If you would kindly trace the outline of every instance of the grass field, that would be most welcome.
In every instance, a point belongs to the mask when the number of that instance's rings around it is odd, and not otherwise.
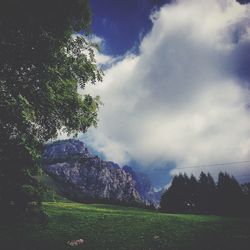
[[[119,250],[123,249],[134,250],[147,250],[151,249],[174,250],[182,249],[203,250],[250,250],[250,219],[238,218],[229,218],[214,216],[182,215],[173,215],[147,211],[148,210],[107,205],[87,205],[75,203],[57,202],[46,202],[44,205],[49,215],[49,222],[46,226],[38,225],[25,225],[13,227],[0,225],[0,250],[7,250],[11,249],[20,250],[56,250],[73,249],[104,250],[108,249],[113,250]],[[82,246],[71,247],[66,244],[67,240],[78,239],[83,238],[85,242]]]

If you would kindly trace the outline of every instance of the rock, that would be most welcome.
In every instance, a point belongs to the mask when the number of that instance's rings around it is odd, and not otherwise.
[[[131,204],[132,203],[138,203],[153,207],[157,207],[159,203],[161,192],[155,192],[147,175],[143,173],[136,172],[129,166],[125,166],[122,168],[117,164],[111,161],[105,161],[98,157],[90,153],[87,147],[82,141],[72,139],[59,141],[44,145],[43,158],[43,167],[46,173],[62,184],[64,195],[73,200],[87,202],[94,202],[99,201],[115,203],[120,202]]]
[[[67,241],[67,244],[70,246],[78,246],[84,243],[84,240],[82,239],[77,239],[79,240],[75,240]]]
[[[119,202],[131,204],[134,203],[142,204],[144,199],[137,189],[138,187],[137,183],[132,174],[119,167],[119,165],[109,161],[104,161],[98,157],[91,154],[83,142],[71,139],[71,140],[58,141],[50,144],[45,145],[43,156],[43,167],[46,173],[53,177],[56,180],[64,185],[64,194],[71,199],[86,202],[107,201],[113,203]]]
[[[155,207],[158,205],[160,198],[154,190],[154,189],[149,178],[146,174],[140,172],[136,172],[130,167],[126,165],[122,168],[125,172],[130,173],[135,182],[135,187],[144,201],[145,204],[148,205],[154,205]]]

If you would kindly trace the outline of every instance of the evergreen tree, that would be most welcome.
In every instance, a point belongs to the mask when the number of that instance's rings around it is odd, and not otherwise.
[[[199,188],[198,186],[198,182],[194,175],[191,175],[190,179],[189,180],[189,189],[188,194],[189,192],[189,211],[192,212],[198,212],[198,192]]]
[[[238,182],[237,181],[234,177],[229,175],[230,174],[220,172],[218,177],[217,190],[217,204],[218,210],[216,211],[220,214],[233,215],[241,214],[239,213],[242,211],[243,201],[243,193],[241,188]]]
[[[170,186],[163,194],[161,198],[160,205],[162,210],[170,212],[183,213],[189,212],[194,213],[210,214],[233,215],[249,214],[250,202],[250,191],[249,185],[240,186],[236,179],[226,173],[219,173],[217,186],[212,176],[208,173],[201,172],[198,182],[192,174],[190,178],[186,175],[187,174],[175,176]]]
[[[214,205],[216,193],[216,188],[215,183],[212,177],[209,173],[207,174],[206,174],[203,172],[202,171],[199,178],[198,193],[198,202],[197,207],[198,205],[198,211],[201,213],[213,213],[215,204]]]
[[[167,211],[170,212],[181,212],[179,213],[193,212],[196,210],[197,192],[197,182],[196,178],[192,175],[190,178],[185,174],[178,174],[180,175],[174,177],[171,185],[163,194],[161,198],[160,205],[162,209]]]
[[[183,192],[184,178],[182,174],[177,175],[179,176],[174,176],[171,185],[163,194],[161,198],[160,205],[161,209],[170,212],[183,212],[184,208],[183,199]]]
[[[244,202],[243,207],[243,211],[244,215],[246,215],[250,216],[250,183],[246,183],[241,186],[241,187],[243,194],[243,200],[244,198],[243,204]]]

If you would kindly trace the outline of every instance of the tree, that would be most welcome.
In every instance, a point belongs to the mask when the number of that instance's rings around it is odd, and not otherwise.
[[[244,198],[243,207],[243,211],[244,215],[248,215],[249,217],[250,213],[250,183],[245,183],[241,186]]]
[[[94,50],[96,46],[87,39],[90,29],[91,15],[87,0],[6,0],[0,2],[0,30],[1,34],[0,53],[0,207],[4,212],[22,213],[27,210],[28,204],[33,201],[39,201],[38,185],[32,177],[36,168],[40,153],[42,144],[46,141],[57,136],[58,131],[63,131],[75,134],[80,131],[85,132],[88,127],[97,125],[97,112],[100,102],[99,97],[93,97],[89,95],[81,96],[78,92],[78,88],[84,88],[86,83],[100,81],[102,77],[102,73],[97,67],[94,57]]]
[[[206,174],[203,172],[202,171],[199,178],[198,189],[197,188],[198,195],[197,204],[197,208],[200,213],[214,213],[216,197],[216,186],[214,180],[210,174]]]
[[[197,205],[199,196],[198,198],[198,196],[199,184],[197,180],[194,175],[191,175],[190,179],[189,180],[189,186],[188,184],[189,190],[188,189],[189,197],[189,211],[192,212],[196,212],[198,211],[198,207]]]
[[[234,177],[229,175],[230,174],[220,172],[218,177],[217,190],[217,213],[222,214],[231,215],[235,215],[239,214],[243,211],[244,199],[243,192],[240,185]]]
[[[162,196],[160,201],[160,205],[161,209],[170,212],[183,212],[181,213],[189,212],[193,212],[196,210],[197,188],[197,181],[196,179],[193,175],[189,178],[185,173],[184,175],[180,174],[178,176],[174,176],[173,180],[170,187],[164,192]]]
[[[182,209],[180,198],[178,196],[179,194],[178,189],[179,191],[180,182],[182,182],[182,175],[176,176],[178,175],[174,176],[172,182],[170,186],[162,195],[160,201],[160,208],[165,211],[170,212],[180,212]]]
[[[192,174],[189,178],[185,173],[184,175],[180,174],[178,176],[174,176],[173,180],[170,186],[163,194],[161,198],[160,205],[161,209],[168,212],[184,213],[189,212],[195,213],[210,214],[233,215],[245,215],[249,214],[250,201],[249,197],[249,184],[245,184],[244,186],[240,186],[236,179],[226,173],[219,173],[217,185],[216,185],[212,176],[208,173],[201,172],[198,182]]]

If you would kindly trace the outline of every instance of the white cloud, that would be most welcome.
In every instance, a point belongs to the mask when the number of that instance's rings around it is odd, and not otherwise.
[[[234,0],[179,0],[172,4],[163,6],[157,13],[152,14],[153,26],[151,31],[141,42],[139,55],[128,54],[119,61],[112,61],[112,67],[106,70],[104,82],[94,86],[90,86],[84,91],[96,95],[100,95],[104,104],[100,111],[99,118],[99,125],[97,129],[90,129],[86,137],[92,146],[105,155],[107,159],[123,164],[132,159],[136,160],[146,167],[155,163],[159,166],[168,161],[176,162],[177,168],[192,165],[203,165],[214,163],[250,160],[250,112],[247,107],[250,99],[249,90],[244,86],[242,77],[237,74],[236,65],[237,54],[246,43],[250,43],[249,13],[250,5],[240,5]],[[249,167],[245,164],[240,172],[235,168],[229,168],[232,173],[245,173]],[[200,169],[186,169],[196,173],[202,171]],[[215,173],[218,169],[212,168],[209,170]]]

